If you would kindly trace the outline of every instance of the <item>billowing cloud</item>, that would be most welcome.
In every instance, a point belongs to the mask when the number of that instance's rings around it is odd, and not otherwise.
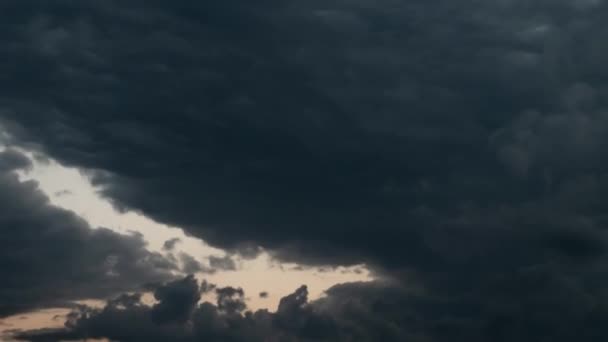
[[[569,203],[554,203],[571,182],[599,181],[606,166],[599,162],[606,130],[602,84],[605,28],[604,2],[528,1],[477,2],[472,1],[347,2],[343,1],[294,3],[230,1],[226,4],[108,3],[59,1],[47,7],[31,0],[1,7],[14,20],[3,23],[4,32],[12,32],[1,52],[11,61],[11,71],[4,74],[0,116],[13,141],[41,149],[64,163],[88,169],[94,180],[118,208],[133,208],[161,221],[182,227],[218,247],[246,250],[260,245],[287,259],[310,263],[349,264],[364,262],[397,267],[447,263],[434,249],[453,229],[445,228],[461,220],[465,234],[477,235],[474,222],[506,210],[519,227],[529,222],[554,220],[525,208],[559,211],[559,222],[578,220],[582,214]],[[552,222],[536,222],[550,230]]]
[[[34,181],[21,181],[14,171],[26,169],[31,165],[27,157],[15,150],[8,149],[0,153],[0,282],[0,317],[16,313],[54,305],[62,306],[73,300],[107,297],[128,289],[135,289],[147,282],[156,282],[170,279],[175,267],[159,254],[149,252],[142,237],[138,235],[121,235],[104,228],[93,229],[82,219],[73,213],[53,206]]]
[[[0,120],[14,143],[37,149],[66,164],[84,169],[118,209],[134,209],[161,222],[177,226],[217,247],[252,255],[261,246],[279,258],[303,264],[346,265],[365,263],[401,288],[413,288],[431,298],[446,300],[415,308],[423,315],[421,331],[433,330],[434,339],[506,341],[532,339],[560,327],[564,337],[605,314],[606,216],[608,164],[602,154],[608,144],[607,61],[608,4],[600,0],[422,1],[242,1],[168,3],[163,1],[45,2],[26,0],[0,5],[0,10],[13,20],[2,21],[2,54],[8,62],[1,69]],[[210,307],[204,314],[210,324],[224,324]],[[464,308],[476,308],[487,316],[476,315]],[[393,313],[401,318],[410,309],[404,308]],[[558,308],[568,311],[562,316],[552,315]],[[564,301],[568,294],[580,301]],[[484,320],[496,314],[495,323]]]
[[[264,310],[242,312],[246,306],[241,300],[243,291],[230,287],[217,289],[217,305],[206,302],[197,305],[198,297],[193,277],[164,285],[155,292],[165,291],[176,295],[156,297],[161,301],[153,306],[142,304],[139,295],[128,295],[109,301],[103,309],[81,308],[70,314],[65,329],[27,332],[22,334],[22,338],[35,342],[89,338],[107,338],[124,342],[137,341],[286,341],[300,342],[309,341],[457,341],[517,341],[530,342],[546,339],[559,342],[576,340],[593,341],[605,337],[606,302],[594,302],[565,279],[558,279],[542,270],[531,270],[526,274],[520,274],[522,283],[519,288],[503,287],[505,301],[485,302],[482,294],[456,300],[432,296],[421,296],[403,288],[381,283],[355,283],[338,285],[330,289],[324,298],[310,302],[307,297],[307,287],[303,286],[283,298],[275,312]],[[189,313],[185,320],[160,322],[154,318],[158,307],[170,307],[172,313]],[[521,288],[537,283],[540,291],[533,297],[521,297]],[[242,305],[238,310],[226,309],[226,301]],[[562,296],[558,304],[554,301],[555,296]]]
[[[151,312],[151,316],[153,320],[159,323],[176,322],[187,322],[196,305],[200,299],[200,291],[198,283],[193,276],[189,276],[180,281],[176,281],[168,285],[159,287],[154,291],[154,298],[160,302],[153,306]]]
[[[334,319],[315,308],[313,303],[308,303],[306,286],[302,286],[293,293],[282,299],[275,314],[264,310],[243,312],[246,306],[243,300],[244,293],[242,289],[228,287],[216,289],[217,305],[207,302],[197,305],[199,297],[197,284],[191,276],[159,287],[154,293],[159,302],[153,306],[144,305],[140,300],[140,295],[124,295],[108,302],[104,309],[92,309],[84,307],[70,314],[65,329],[54,331],[25,332],[21,337],[33,341],[91,338],[108,338],[125,342],[134,341],[161,341],[165,340],[182,341],[290,341],[327,340],[337,338]],[[154,317],[160,307],[171,308],[170,313],[190,313],[186,316],[180,316],[180,321],[159,321]],[[158,296],[162,292],[173,294],[168,296]]]

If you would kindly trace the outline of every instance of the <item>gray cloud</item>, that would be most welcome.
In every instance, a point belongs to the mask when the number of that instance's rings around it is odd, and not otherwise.
[[[24,155],[18,151],[14,149],[6,149],[0,153],[0,172],[5,173],[18,170],[27,170],[31,169],[32,165],[31,161]]]
[[[291,341],[328,340],[338,336],[324,329],[332,326],[332,318],[316,310],[307,300],[307,288],[303,286],[290,295],[283,298],[276,313],[271,313],[265,310],[241,312],[245,309],[243,290],[230,287],[216,289],[217,305],[206,302],[199,305],[193,310],[198,300],[193,294],[198,293],[191,277],[161,286],[156,292],[168,291],[172,296],[155,296],[161,301],[152,307],[141,304],[139,295],[122,296],[108,302],[104,308],[99,310],[84,307],[72,313],[63,330],[30,332],[23,333],[20,337],[32,341],[42,341],[64,339],[79,339],[85,337],[96,337],[124,341],[160,341],[164,340],[187,341],[258,341],[279,340]],[[172,312],[191,312],[185,321],[173,322],[160,322],[153,318],[157,307],[170,307]]]
[[[177,244],[181,242],[181,239],[177,238],[173,238],[168,240],[163,243],[163,249],[169,251],[173,251],[175,248]]]
[[[93,229],[82,219],[71,212],[52,206],[34,181],[21,181],[13,171],[31,165],[27,157],[13,150],[0,151],[0,227],[0,307],[0,317],[53,305],[65,306],[71,300],[106,297],[127,289],[135,289],[142,283],[169,279],[174,266],[158,254],[147,252],[144,240],[138,235],[121,235],[104,228]]]
[[[160,302],[154,305],[151,310],[151,316],[154,321],[158,323],[162,323],[175,322],[182,323],[187,321],[192,313],[201,297],[198,283],[193,276],[189,276],[180,281],[176,281],[166,286],[161,286],[154,291],[154,298]]]
[[[213,269],[209,269],[200,264],[195,258],[185,253],[180,253],[180,258],[182,265],[182,271],[187,274],[190,274],[200,272],[214,273],[216,271]]]
[[[211,256],[209,258],[209,263],[211,268],[227,271],[233,271],[237,269],[236,263],[235,262],[231,256],[227,255],[223,257]]]
[[[574,340],[593,341],[605,337],[606,301],[595,302],[569,279],[557,277],[548,270],[530,269],[518,275],[520,284],[514,288],[509,285],[502,287],[504,301],[486,301],[485,293],[456,301],[446,297],[422,296],[402,287],[380,283],[355,283],[338,285],[328,290],[324,298],[309,303],[307,296],[307,287],[303,286],[281,300],[275,313],[264,310],[241,312],[245,304],[235,310],[225,308],[227,298],[232,305],[244,296],[242,291],[230,287],[218,289],[218,305],[204,302],[192,310],[196,297],[187,296],[190,300],[176,300],[172,297],[164,297],[154,308],[139,303],[139,296],[124,296],[109,302],[103,310],[83,308],[74,312],[63,330],[31,332],[23,333],[22,337],[35,342],[62,339],[77,339],[85,337],[107,338],[123,341],[197,341],[203,339],[209,341],[417,341],[537,341],[544,338],[561,342]],[[191,312],[188,320],[179,324],[154,322],[154,310],[158,305]],[[162,286],[165,290],[181,293],[184,283],[191,284],[191,278]],[[521,297],[522,291],[527,292],[531,286],[537,291],[533,297]],[[560,302],[554,302],[555,296],[562,296]]]
[[[417,1],[398,3],[387,0],[374,3],[340,1],[285,5],[269,2],[254,5],[236,0],[224,5],[144,3],[58,3],[41,8],[36,0],[4,5],[2,9],[23,26],[5,23],[6,32],[13,32],[2,53],[15,62],[3,80],[7,87],[2,99],[2,121],[15,142],[36,147],[67,164],[85,168],[118,208],[135,208],[160,221],[178,225],[218,247],[247,251],[261,245],[284,259],[323,264],[375,263],[393,268],[423,263],[443,263],[430,246],[440,243],[430,232],[440,231],[475,206],[482,216],[503,207],[514,212],[527,204],[541,206],[559,193],[561,184],[601,173],[605,106],[602,63],[607,51],[600,46],[606,31],[602,2],[528,1],[479,2]],[[560,207],[560,214],[573,221],[578,214]],[[37,69],[37,82],[28,82],[28,75]]]
[[[448,309],[436,303],[417,307],[422,321],[444,331],[445,336],[430,328],[435,340],[513,340],[532,339],[560,327],[565,337],[606,313],[602,303],[590,311],[585,301],[563,303],[566,294],[603,303],[606,281],[601,277],[606,260],[606,164],[603,155],[608,128],[606,95],[608,22],[605,1],[446,1],[252,1],[230,0],[220,3],[141,1],[74,2],[25,0],[0,6],[9,19],[0,25],[3,42],[0,52],[10,62],[0,69],[0,120],[14,143],[42,151],[68,165],[84,168],[118,209],[136,209],[161,222],[176,225],[218,247],[255,254],[260,245],[276,257],[302,264],[335,265],[367,264],[378,274],[400,284],[416,284],[420,291],[455,304]],[[491,324],[461,308],[470,307],[500,318]],[[201,314],[209,324],[225,324],[209,306]],[[565,308],[569,314],[557,318],[541,308]],[[407,308],[394,313],[401,319]],[[533,309],[538,315],[523,315]]]

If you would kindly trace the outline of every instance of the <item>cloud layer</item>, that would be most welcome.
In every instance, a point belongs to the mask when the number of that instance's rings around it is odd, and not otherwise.
[[[417,290],[420,306],[400,306],[379,317],[400,322],[410,316],[407,335],[423,333],[432,341],[526,341],[583,331],[583,341],[603,335],[595,322],[606,314],[606,299],[608,164],[603,152],[608,144],[607,79],[608,6],[602,0],[554,1],[501,0],[259,1],[227,0],[220,3],[147,1],[24,1],[0,4],[0,10],[12,19],[0,24],[3,41],[0,52],[8,62],[0,70],[0,120],[14,143],[40,150],[63,163],[85,169],[117,208],[137,210],[159,221],[181,227],[215,246],[252,255],[262,246],[278,258],[303,264],[344,265],[366,263],[401,291]],[[387,339],[402,340],[399,332]]]
[[[15,21],[2,24],[11,35],[2,52],[14,65],[3,79],[2,116],[6,128],[18,143],[34,145],[66,163],[88,169],[117,207],[137,209],[158,220],[181,226],[219,247],[240,249],[260,245],[291,259],[314,263],[350,263],[374,261],[397,266],[421,262],[442,262],[432,247],[456,221],[472,227],[493,216],[508,215],[518,222],[507,223],[503,217],[495,224],[521,226],[530,220],[563,222],[600,219],[589,210],[601,190],[586,195],[585,203],[567,193],[601,182],[606,166],[600,157],[608,128],[603,97],[603,38],[606,33],[603,2],[595,1],[505,1],[485,3],[477,1],[407,1],[304,3],[267,1],[255,4],[234,0],[224,4],[108,3],[59,1],[44,7],[34,0],[2,5]],[[550,217],[536,212],[556,211]]]

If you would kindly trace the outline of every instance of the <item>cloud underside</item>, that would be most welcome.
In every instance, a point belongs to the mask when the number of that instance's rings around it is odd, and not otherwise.
[[[260,1],[184,2],[176,5],[161,1],[47,2],[26,0],[0,5],[9,20],[0,23],[1,53],[8,62],[0,66],[0,120],[12,143],[39,150],[65,164],[84,169],[118,209],[135,209],[158,221],[178,226],[215,246],[251,255],[261,246],[282,260],[319,265],[349,265],[365,263],[393,282],[400,292],[415,287],[419,295],[391,303],[378,317],[425,341],[538,341],[540,336],[564,340],[580,329],[588,341],[604,333],[594,322],[606,314],[606,208],[608,189],[608,164],[603,152],[608,145],[607,69],[608,7],[602,0],[419,1]],[[382,297],[383,290],[353,292],[368,310],[367,296]]]

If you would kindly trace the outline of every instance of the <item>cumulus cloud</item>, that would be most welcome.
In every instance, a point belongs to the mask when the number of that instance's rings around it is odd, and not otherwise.
[[[151,316],[153,320],[159,323],[174,322],[184,322],[188,320],[197,303],[200,299],[200,292],[198,283],[193,276],[189,276],[180,281],[177,281],[168,285],[157,288],[154,293],[154,298],[160,302],[151,308]]]
[[[35,331],[23,333],[21,337],[35,342],[64,339],[101,338],[124,341],[198,341],[202,339],[209,341],[406,341],[516,341],[533,342],[543,338],[561,342],[576,340],[593,341],[605,337],[606,301],[596,302],[568,279],[557,277],[549,270],[531,269],[519,274],[521,284],[515,287],[505,286],[501,288],[504,296],[501,301],[492,301],[496,293],[487,298],[485,293],[460,298],[456,300],[446,297],[422,296],[402,287],[379,282],[342,284],[329,289],[326,296],[316,301],[307,301],[307,286],[300,287],[293,293],[282,298],[276,311],[259,310],[255,312],[238,310],[226,310],[225,304],[226,298],[242,298],[242,292],[234,288],[219,288],[217,304],[206,302],[198,304],[191,277],[161,286],[164,290],[186,296],[165,296],[154,306],[142,305],[139,295],[122,296],[108,302],[103,309],[80,308],[71,314],[64,329],[53,331]],[[153,318],[157,306],[169,307],[176,312],[190,312],[187,320],[159,322]],[[535,288],[535,296],[521,297],[530,285]],[[562,296],[559,302],[554,301],[555,296]]]
[[[153,306],[147,306],[140,302],[141,295],[124,295],[108,302],[103,309],[94,309],[83,307],[71,313],[64,329],[55,331],[36,331],[24,333],[19,337],[34,341],[43,341],[55,339],[78,339],[86,337],[101,338],[124,341],[160,341],[164,340],[187,341],[205,340],[212,341],[294,341],[331,340],[336,341],[335,318],[325,313],[313,303],[308,303],[306,286],[302,286],[293,293],[283,298],[275,314],[265,310],[242,312],[245,308],[243,290],[230,287],[216,288],[217,304],[206,302],[199,304],[197,281],[190,277],[160,286],[154,293],[159,302]],[[154,318],[159,307],[168,308],[171,315],[178,313],[179,321],[160,321]],[[157,295],[160,293],[171,293],[171,295]],[[187,312],[187,316],[180,315]]]

